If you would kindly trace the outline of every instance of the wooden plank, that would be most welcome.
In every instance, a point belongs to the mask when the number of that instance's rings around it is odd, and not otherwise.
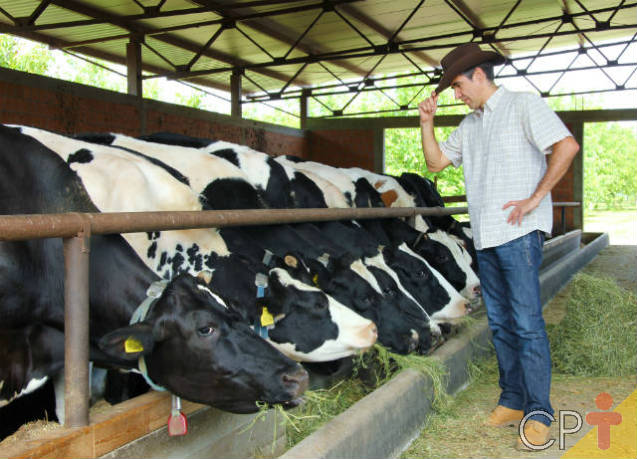
[[[98,457],[165,426],[171,409],[171,396],[167,393],[153,391],[143,395],[110,407],[91,416],[91,422],[89,426],[78,428],[62,428],[49,432],[44,432],[35,440],[20,442],[0,449],[0,457],[9,459],[18,458],[49,458]],[[182,412],[188,416],[206,406],[182,400]]]

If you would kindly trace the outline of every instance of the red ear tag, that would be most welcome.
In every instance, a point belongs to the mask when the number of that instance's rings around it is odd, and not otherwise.
[[[186,435],[188,430],[187,423],[187,419],[185,415],[181,412],[181,401],[178,396],[172,395],[172,409],[171,414],[168,419],[167,426],[169,436],[179,436]]]

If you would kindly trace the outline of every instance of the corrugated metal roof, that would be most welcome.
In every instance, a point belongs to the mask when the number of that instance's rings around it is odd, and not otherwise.
[[[426,82],[435,84],[434,68],[452,46],[472,40],[495,49],[513,60],[523,54],[562,48],[593,47],[609,40],[635,41],[637,29],[637,3],[617,0],[245,0],[0,0],[0,30],[123,64],[129,37],[142,39],[142,57],[145,70],[214,87],[229,89],[231,72],[244,72],[243,90],[245,94],[290,93],[304,88],[337,83],[359,84],[382,75],[422,73]],[[526,69],[518,65],[502,71],[502,75]]]

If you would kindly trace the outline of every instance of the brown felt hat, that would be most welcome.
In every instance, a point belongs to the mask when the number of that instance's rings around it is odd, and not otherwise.
[[[451,51],[441,60],[441,64],[443,71],[443,75],[435,91],[438,94],[445,89],[449,87],[454,78],[463,72],[485,62],[493,62],[494,65],[499,65],[505,63],[505,58],[497,52],[491,51],[484,51],[475,43],[469,43],[458,46]]]

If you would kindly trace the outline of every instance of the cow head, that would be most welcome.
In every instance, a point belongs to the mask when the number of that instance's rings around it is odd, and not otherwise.
[[[469,311],[469,305],[466,299],[460,295],[446,279],[424,259],[409,249],[406,244],[402,244],[397,248],[384,248],[383,253],[385,260],[390,267],[395,270],[404,286],[424,308],[430,318],[435,319],[452,319],[466,315]]]
[[[186,399],[214,406],[224,410],[239,413],[253,412],[257,410],[256,402],[281,403],[285,406],[294,406],[309,383],[307,374],[298,364],[281,354],[268,343],[256,335],[240,316],[225,307],[223,301],[209,290],[203,282],[183,273],[171,281],[141,322],[115,330],[101,338],[99,347],[110,356],[134,362],[142,357],[147,367],[148,375],[153,382]]]
[[[275,268],[270,271],[268,293],[264,299],[270,313],[276,318],[275,326],[269,331],[269,338],[279,350],[297,360],[308,361],[328,361],[348,356],[372,346],[377,338],[377,329],[373,322],[360,316],[313,285],[308,285],[292,277],[289,272],[281,268]]]
[[[411,248],[426,260],[430,265],[444,276],[454,288],[464,296],[469,299],[475,298],[479,289],[479,280],[463,255],[456,241],[452,240],[447,233],[440,230],[427,233],[414,244]]]
[[[383,345],[400,354],[406,354],[413,351],[425,352],[431,347],[431,335],[425,320],[416,321],[411,317],[400,312],[396,305],[394,294],[384,294],[381,285],[361,260],[347,254],[337,260],[331,260],[326,267],[315,261],[311,261],[311,269],[315,274],[319,287],[324,291],[359,314],[375,322],[378,327],[378,339]],[[387,286],[386,291],[392,290]]]

